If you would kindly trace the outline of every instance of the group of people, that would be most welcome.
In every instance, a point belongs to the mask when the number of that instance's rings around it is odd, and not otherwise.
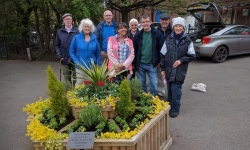
[[[64,26],[57,31],[55,43],[57,55],[63,67],[63,73],[65,80],[70,82],[76,86],[82,84],[86,78],[83,72],[77,68],[77,64],[86,65],[90,65],[92,59],[96,64],[101,65],[104,61],[108,61],[108,69],[112,69],[116,65],[116,69],[109,75],[113,75],[125,70],[127,70],[115,76],[114,80],[118,82],[122,80],[122,77],[134,78],[136,75],[142,86],[143,92],[148,92],[146,82],[148,77],[150,85],[149,86],[149,92],[153,95],[165,96],[165,84],[167,84],[167,88],[168,100],[171,106],[170,117],[177,117],[179,113],[181,102],[182,88],[188,67],[188,63],[195,59],[196,57],[192,41],[185,32],[185,19],[178,17],[172,19],[172,26],[170,22],[170,16],[165,13],[161,14],[160,19],[160,24],[157,28],[151,27],[152,22],[149,15],[145,15],[141,16],[140,21],[143,30],[138,30],[138,20],[132,18],[129,22],[129,26],[123,22],[116,23],[113,19],[113,15],[110,10],[106,10],[103,15],[104,20],[98,24],[96,30],[92,21],[88,18],[81,21],[78,29],[72,26],[72,15],[67,13],[62,16]],[[75,68],[76,83],[70,79],[71,75],[70,70],[74,70]],[[162,81],[168,81],[166,83]]]

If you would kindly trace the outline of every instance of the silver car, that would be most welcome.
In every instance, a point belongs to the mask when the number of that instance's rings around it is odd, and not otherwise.
[[[206,57],[211,57],[213,62],[221,63],[225,61],[228,56],[250,53],[250,27],[242,25],[225,25],[220,17],[219,12],[216,6],[212,3],[197,3],[189,6],[187,10],[189,12],[195,17],[202,26],[202,29],[197,31],[190,34],[189,35],[193,41],[195,49],[197,56]]]

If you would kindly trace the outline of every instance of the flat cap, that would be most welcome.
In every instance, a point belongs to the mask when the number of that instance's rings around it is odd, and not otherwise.
[[[166,13],[164,13],[160,15],[160,19],[170,19],[170,15]]]
[[[63,15],[62,18],[63,19],[68,16],[72,16],[71,17],[73,16],[69,13],[67,13]]]

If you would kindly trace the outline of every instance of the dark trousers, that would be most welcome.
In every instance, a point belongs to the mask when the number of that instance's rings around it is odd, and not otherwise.
[[[168,100],[171,106],[171,110],[169,111],[175,112],[179,112],[180,106],[181,106],[181,102],[180,99],[181,101],[182,91],[182,85],[181,83],[167,82],[168,96]]]

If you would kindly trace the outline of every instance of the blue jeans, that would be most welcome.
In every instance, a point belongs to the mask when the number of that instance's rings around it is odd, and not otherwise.
[[[169,111],[175,112],[179,112],[179,111],[181,104],[180,99],[181,101],[182,91],[182,83],[167,82],[168,96],[168,101],[169,101],[171,106],[171,110]]]
[[[146,74],[148,75],[150,83],[150,93],[153,95],[157,95],[158,93],[157,87],[158,83],[157,72],[157,67],[153,67],[153,65],[151,64],[145,64],[141,63],[137,71],[137,76],[142,85],[142,90],[147,93],[148,91],[147,92],[146,79]]]

